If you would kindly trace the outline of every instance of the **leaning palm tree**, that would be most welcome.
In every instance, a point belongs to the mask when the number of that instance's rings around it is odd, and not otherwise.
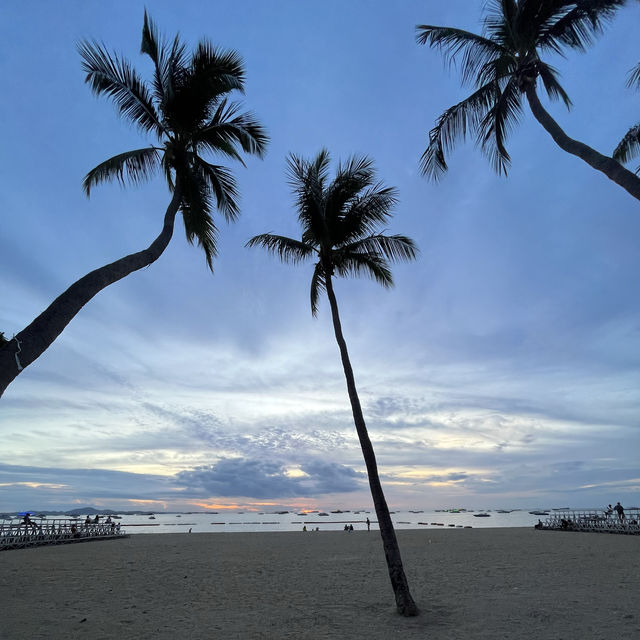
[[[619,143],[613,153],[613,158],[622,163],[626,163],[640,154],[640,122],[631,127]],[[635,87],[640,89],[640,63],[630,71],[627,83],[627,87]],[[640,166],[635,170],[636,174],[640,174]]]
[[[572,103],[559,82],[557,70],[541,59],[541,54],[552,53],[562,54],[565,47],[583,51],[602,30],[604,25],[628,0],[488,0],[482,35],[455,28],[426,25],[417,26],[417,41],[441,50],[448,62],[459,62],[463,82],[473,85],[472,95],[444,111],[429,134],[429,144],[421,159],[422,172],[437,181],[447,169],[446,154],[459,138],[465,138],[468,131],[475,134],[477,143],[498,173],[506,173],[510,160],[505,144],[507,135],[522,116],[524,96],[536,119],[563,150],[578,157],[619,185],[636,198],[640,200],[640,178],[613,159],[568,136],[542,105],[537,90],[539,80],[551,100],[561,99],[568,109]]]
[[[158,259],[172,238],[176,214],[181,211],[189,243],[196,242],[203,250],[210,270],[216,253],[217,230],[212,215],[215,207],[228,220],[234,220],[239,212],[236,182],[229,168],[206,161],[202,154],[215,153],[242,162],[241,152],[263,156],[268,137],[253,115],[242,111],[237,103],[230,101],[230,94],[243,91],[245,73],[242,61],[236,52],[219,50],[203,39],[190,56],[177,36],[172,42],[165,42],[145,11],[141,51],[152,59],[155,71],[150,85],[145,84],[127,61],[109,53],[98,43],[84,41],[79,47],[87,82],[95,94],[111,98],[122,116],[156,138],[155,144],[116,155],[91,170],[84,179],[84,190],[88,196],[94,186],[107,181],[138,183],[149,178],[159,169],[164,174],[172,196],[166,211],[161,232],[147,248],[92,271],[74,283],[28,326],[0,347],[0,395],[21,372],[47,349],[86,303],[103,289]]]
[[[253,237],[246,246],[260,246],[276,254],[285,262],[296,263],[311,259],[317,260],[311,281],[311,311],[316,316],[321,293],[326,291],[331,309],[335,336],[339,347],[353,416],[367,470],[371,492],[378,520],[389,573],[398,611],[407,616],[417,615],[418,610],[409,590],[395,533],[380,480],[374,450],[368,434],[342,329],[333,283],[333,276],[368,275],[387,288],[394,284],[388,262],[414,260],[417,250],[412,240],[402,235],[387,236],[376,231],[391,215],[391,209],[396,201],[396,191],[374,182],[375,174],[371,161],[366,158],[354,158],[339,166],[333,181],[328,182],[329,154],[323,149],[312,162],[292,155],[288,161],[288,171],[294,193],[302,235],[300,240],[268,233]]]

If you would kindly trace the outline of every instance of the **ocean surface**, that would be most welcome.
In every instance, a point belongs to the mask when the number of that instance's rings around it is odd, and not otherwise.
[[[188,533],[190,528],[193,533],[208,532],[256,532],[279,531],[301,531],[305,525],[308,530],[332,531],[343,530],[345,525],[353,525],[355,530],[365,530],[367,516],[371,521],[371,529],[378,529],[375,511],[329,513],[325,517],[315,513],[299,514],[294,512],[282,513],[232,512],[228,511],[201,513],[155,513],[151,515],[125,515],[116,520],[127,533],[134,534],[157,533]],[[469,526],[476,528],[515,527],[533,527],[542,516],[532,515],[523,509],[501,514],[495,511],[455,513],[424,510],[419,512],[401,511],[391,512],[395,529],[451,529]],[[474,517],[475,513],[488,513],[490,517]],[[61,516],[50,516],[46,519],[58,518]]]

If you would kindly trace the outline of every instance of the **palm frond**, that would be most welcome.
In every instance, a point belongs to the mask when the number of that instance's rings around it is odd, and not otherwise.
[[[211,119],[207,124],[198,130],[194,137],[194,142],[205,146],[212,153],[222,153],[239,161],[244,165],[242,158],[236,147],[237,144],[246,153],[253,154],[263,158],[269,140],[268,135],[253,114],[249,112],[239,113],[240,105],[222,100],[218,105],[216,110]]]
[[[161,66],[163,55],[163,47],[162,38],[156,25],[145,9],[142,34],[141,47],[141,53],[148,55],[157,67]]]
[[[186,131],[194,131],[203,126],[212,116],[222,96],[235,90],[244,92],[244,73],[243,64],[239,54],[233,51],[223,51],[204,41],[199,43],[189,62],[184,64],[177,73],[172,74],[174,87],[172,97],[165,105],[165,116],[174,128]]]
[[[426,45],[441,50],[446,63],[454,66],[461,55],[462,57],[460,68],[463,83],[475,82],[477,74],[487,63],[508,52],[500,44],[482,36],[460,29],[448,27],[441,27],[430,25],[418,25],[416,39],[419,44]]]
[[[217,254],[217,229],[213,220],[212,213],[211,191],[201,171],[190,169],[178,169],[180,176],[180,188],[182,193],[181,210],[183,215],[186,237],[190,244],[197,243],[205,253],[205,258],[209,269],[213,272],[213,260]]]
[[[366,237],[344,246],[339,249],[349,255],[361,253],[369,256],[374,255],[378,255],[392,263],[399,262],[408,262],[416,259],[419,253],[419,251],[414,241],[410,238],[406,236],[397,234],[389,236],[381,234]]]
[[[231,171],[227,168],[223,166],[210,164],[195,154],[190,154],[190,160],[192,165],[196,170],[200,172],[201,176],[208,188],[215,198],[217,208],[223,215],[227,221],[235,221],[238,217],[240,213],[238,202],[239,195],[235,179]]]
[[[394,283],[391,271],[386,261],[377,253],[365,253],[355,252],[351,253],[341,252],[337,255],[335,255],[334,264],[336,274],[341,277],[356,276],[364,275],[374,280],[381,285],[386,288],[392,287]]]
[[[516,78],[512,77],[507,83],[483,118],[477,125],[478,137],[477,141],[497,173],[506,175],[510,162],[510,158],[505,145],[505,141],[508,134],[517,123],[522,114],[522,95]]]
[[[574,2],[568,2],[560,3],[559,12],[563,11],[569,5],[574,5],[554,22],[542,29],[538,39],[538,46],[542,49],[550,49],[562,55],[562,46],[584,51],[594,42],[595,38],[602,33],[606,22],[611,21],[615,15],[616,11],[626,4],[628,0],[574,0]]]
[[[561,99],[568,109],[571,107],[572,103],[568,95],[560,84],[557,79],[558,72],[548,64],[538,61],[536,66],[538,74],[542,81],[545,88],[546,92],[550,99]]]
[[[512,51],[518,48],[518,43],[521,39],[521,31],[519,27],[520,4],[515,0],[489,0],[485,5],[486,15],[483,21],[483,35],[493,42],[498,43],[503,47],[505,51]]]
[[[613,153],[613,158],[623,164],[640,155],[640,122],[634,126],[632,126],[618,144]]]
[[[339,163],[334,178],[326,189],[325,200],[325,214],[329,220],[337,219],[341,217],[347,204],[355,198],[362,190],[371,185],[374,178],[373,164],[370,158],[363,156],[359,157],[353,156],[344,163]]]
[[[311,257],[316,253],[314,248],[305,242],[283,236],[267,233],[254,236],[244,245],[249,248],[259,246],[278,256],[281,261],[286,263],[295,264],[299,263]]]
[[[215,46],[207,40],[202,40],[198,44],[191,60],[188,84],[198,88],[202,92],[213,96],[225,94],[235,90],[244,93],[244,85],[246,74],[242,57],[235,50],[224,50]]]
[[[629,74],[627,81],[627,86],[630,88],[636,87],[636,88],[640,89],[640,63],[632,69]]]
[[[161,157],[158,149],[154,147],[150,147],[130,151],[119,154],[101,163],[87,173],[83,181],[83,189],[88,197],[90,195],[91,189],[102,182],[118,181],[123,187],[127,181],[136,185],[150,178],[160,165]]]
[[[154,77],[153,84],[155,97],[161,111],[165,110],[167,104],[172,102],[174,94],[176,81],[182,74],[187,64],[186,47],[176,34],[170,49],[151,18],[145,9],[141,46],[141,53],[148,55],[154,63]]]
[[[307,161],[291,153],[287,160],[287,168],[288,180],[296,199],[296,206],[298,213],[298,218],[303,230],[303,240],[311,236],[317,242],[327,234],[326,224],[324,212],[325,206],[325,184],[328,174],[330,159],[328,152],[323,148],[312,161]]]
[[[310,290],[310,302],[313,317],[317,317],[318,308],[320,296],[322,293],[326,292],[326,282],[325,271],[320,261],[315,266],[311,281]]]
[[[336,243],[342,246],[351,242],[355,239],[374,234],[391,216],[393,207],[398,203],[398,193],[395,188],[387,187],[378,184],[367,190],[351,203],[341,222],[340,229],[340,240]]]
[[[85,82],[89,84],[93,92],[97,95],[105,94],[113,100],[121,115],[130,120],[146,132],[153,132],[159,137],[165,131],[153,104],[151,96],[146,86],[128,62],[115,55],[109,54],[103,46],[96,42],[83,41],[77,46],[83,61],[82,68],[86,73]]]
[[[459,138],[465,139],[469,130],[474,130],[480,122],[499,94],[499,87],[493,82],[483,86],[464,100],[446,110],[438,119],[435,126],[429,133],[429,144],[422,156],[420,163],[421,173],[436,181],[440,179],[448,169],[445,154],[452,150]]]

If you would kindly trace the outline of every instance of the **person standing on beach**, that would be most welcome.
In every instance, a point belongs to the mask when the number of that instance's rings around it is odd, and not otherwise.
[[[368,517],[366,519],[366,523],[368,531],[370,531],[370,521]]]
[[[613,509],[617,512],[619,521],[623,521],[625,517],[624,510],[624,509],[620,502],[617,502],[617,503]]]

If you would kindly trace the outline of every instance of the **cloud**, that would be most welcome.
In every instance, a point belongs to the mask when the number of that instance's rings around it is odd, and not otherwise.
[[[292,474],[283,464],[255,459],[222,459],[214,465],[198,467],[192,470],[180,472],[175,476],[178,484],[207,496],[241,496],[260,499],[273,498],[309,497],[329,493],[344,493],[361,489],[361,480],[367,476],[343,465],[319,461],[308,461],[300,465],[298,473]]]

